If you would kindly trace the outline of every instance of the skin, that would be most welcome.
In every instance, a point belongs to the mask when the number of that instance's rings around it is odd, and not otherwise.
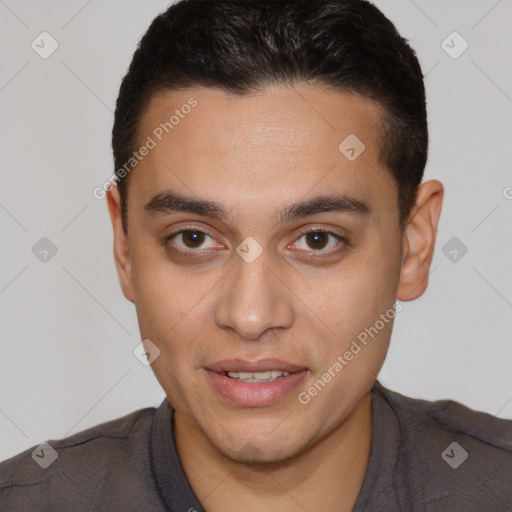
[[[195,88],[154,95],[139,126],[139,144],[193,96],[198,105],[139,163],[128,179],[128,236],[123,230],[118,189],[114,186],[107,195],[114,236],[114,256],[123,294],[135,304],[142,338],[149,338],[162,351],[151,367],[175,409],[173,427],[180,460],[196,495],[209,512],[279,510],[352,510],[363,483],[369,460],[372,434],[371,389],[386,356],[392,329],[392,320],[305,406],[298,399],[298,393],[309,389],[349,347],[358,334],[374,324],[397,300],[406,301],[420,297],[426,289],[444,191],[441,183],[433,179],[419,186],[416,205],[404,232],[399,227],[397,185],[380,160],[378,140],[382,112],[379,106],[362,98],[323,87],[298,84],[293,87],[269,87],[256,94],[237,97],[213,89]],[[309,368],[300,386],[276,404],[258,407],[244,407],[231,403],[214,389],[204,368],[216,361],[237,358],[251,361],[274,357]],[[330,193],[355,197],[370,205],[370,213],[323,212],[281,224],[276,214],[287,204]],[[168,190],[221,203],[230,215],[225,221],[184,211],[150,215],[143,207],[156,195]],[[175,256],[160,240],[190,226],[209,234],[194,247],[182,235],[168,240],[167,244],[196,255],[190,258]],[[355,134],[367,147],[352,163],[337,148],[349,134]],[[303,231],[309,228],[323,228],[346,238],[348,246],[332,237],[319,250]],[[253,237],[264,251],[250,264],[235,252],[245,238]]]

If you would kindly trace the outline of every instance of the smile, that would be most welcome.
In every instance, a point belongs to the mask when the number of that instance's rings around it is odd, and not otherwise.
[[[215,393],[225,399],[232,405],[248,407],[258,407],[271,405],[280,401],[290,394],[305,378],[309,371],[305,367],[275,359],[267,359],[251,362],[239,359],[220,361],[205,368],[209,381]]]
[[[227,375],[229,378],[234,379],[240,381],[252,383],[271,382],[277,379],[288,376],[290,372],[278,370],[267,370],[269,371],[257,372],[223,372],[223,375]]]

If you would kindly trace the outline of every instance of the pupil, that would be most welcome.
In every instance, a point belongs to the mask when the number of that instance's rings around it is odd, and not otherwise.
[[[190,247],[196,247],[201,245],[203,241],[203,238],[204,234],[197,231],[190,230],[186,230],[184,234],[184,243]]]
[[[313,242],[314,248],[321,249],[325,247],[327,242],[327,238],[326,233],[320,232],[312,232],[307,235],[308,239]]]

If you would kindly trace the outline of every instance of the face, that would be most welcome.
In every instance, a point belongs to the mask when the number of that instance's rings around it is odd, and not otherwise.
[[[125,296],[135,303],[142,339],[149,339],[161,351],[151,367],[181,419],[206,438],[222,454],[234,460],[278,461],[297,455],[336,429],[370,390],[383,363],[391,334],[395,304],[406,244],[399,228],[397,186],[379,159],[380,107],[354,95],[306,85],[269,88],[257,94],[237,97],[212,89],[194,88],[154,96],[140,124],[137,147],[150,147],[130,176],[128,191],[128,238],[123,242],[117,189],[108,193],[117,247],[116,263]]]

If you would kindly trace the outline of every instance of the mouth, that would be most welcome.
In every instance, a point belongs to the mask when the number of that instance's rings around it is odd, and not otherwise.
[[[221,374],[226,376],[231,379],[239,381],[253,383],[272,382],[276,380],[287,376],[294,372],[289,372],[281,370],[268,370],[261,372],[221,372]]]
[[[306,367],[274,359],[266,359],[253,362],[241,360],[220,361],[205,368],[215,391],[230,402],[240,406],[253,407],[275,404],[289,394],[305,377],[308,372]]]

